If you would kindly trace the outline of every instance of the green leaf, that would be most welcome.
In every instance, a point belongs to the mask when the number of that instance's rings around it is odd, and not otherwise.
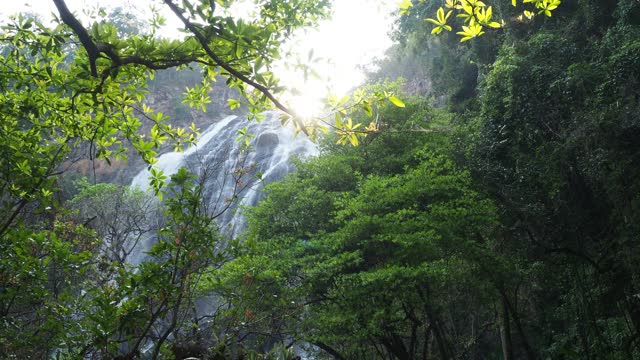
[[[363,110],[368,117],[372,117],[373,115],[373,110],[371,104],[367,102],[363,102],[361,106]]]
[[[404,108],[405,106],[404,102],[400,100],[400,99],[393,95],[388,98],[395,106],[399,107]]]
[[[335,115],[335,126],[338,128],[342,128],[343,126],[343,119],[341,114],[339,113],[341,112],[336,112]]]
[[[431,18],[428,18],[424,20],[426,21],[436,25],[440,25],[440,22],[436,20]]]
[[[400,10],[400,15],[406,15],[410,14],[410,8],[413,7],[412,1],[410,0],[400,0],[402,1],[398,2],[398,6]]]
[[[227,101],[227,103],[230,109],[233,110],[240,107],[241,105],[241,104],[238,100],[229,98]]]

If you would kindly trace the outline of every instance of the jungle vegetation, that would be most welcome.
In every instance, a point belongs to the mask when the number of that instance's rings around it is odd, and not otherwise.
[[[578,0],[506,1],[400,1],[393,45],[369,77],[369,83],[343,99],[329,99],[330,117],[313,124],[297,119],[277,97],[282,89],[270,67],[280,57],[279,46],[298,28],[313,25],[328,15],[329,1],[290,0],[258,1],[261,11],[250,23],[218,11],[233,1],[161,0],[186,26],[183,41],[161,39],[154,33],[162,19],[156,15],[146,31],[135,31],[98,13],[90,26],[82,25],[61,0],[53,0],[59,11],[57,25],[49,26],[31,16],[20,15],[2,26],[0,37],[0,189],[0,356],[7,358],[112,359],[146,356],[152,358],[294,358],[293,348],[302,348],[317,359],[639,359],[640,355],[640,177],[640,2],[633,0],[585,1]],[[203,76],[185,92],[184,104],[206,109],[211,83],[221,78],[239,95],[227,105],[246,108],[248,121],[259,119],[263,110],[276,107],[302,132],[315,138],[321,150],[319,157],[296,160],[297,171],[266,187],[258,206],[242,209],[248,220],[245,234],[236,239],[223,239],[208,208],[200,200],[205,190],[199,177],[184,169],[169,178],[153,167],[162,144],[185,147],[194,141],[198,129],[172,126],[167,116],[145,104],[149,81],[158,70],[196,67]],[[91,156],[107,161],[139,155],[152,170],[153,197],[122,185],[91,182],[66,174],[65,160],[80,146],[89,146]],[[132,243],[154,230],[158,240],[143,263],[134,266],[126,261]],[[216,311],[206,319],[193,316],[195,304],[203,298],[215,303]],[[142,122],[151,124],[141,137]]]

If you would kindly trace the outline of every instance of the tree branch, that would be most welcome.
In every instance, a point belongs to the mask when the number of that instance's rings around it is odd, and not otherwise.
[[[68,8],[64,0],[53,0],[54,3],[60,15],[62,21],[67,25],[75,32],[86,51],[87,51],[91,70],[91,76],[98,77],[96,61],[100,53],[98,46],[94,42],[87,31],[84,27],[71,12]]]
[[[64,0],[53,0],[59,12],[61,18],[64,23],[71,28],[78,37],[82,45],[86,50],[88,54],[92,76],[98,77],[96,62],[101,53],[104,54],[113,61],[113,65],[102,74],[104,79],[113,70],[115,70],[122,66],[133,64],[134,65],[141,65],[153,70],[162,70],[198,61],[198,57],[190,56],[174,59],[146,59],[139,56],[133,56],[121,57],[110,44],[100,43],[95,43],[85,28],[71,12],[68,8]]]
[[[295,119],[295,115],[272,94],[268,88],[252,80],[232,67],[232,66],[220,58],[210,47],[206,38],[184,15],[180,8],[179,8],[170,0],[162,0],[183,23],[188,30],[192,32],[195,37],[201,45],[208,56],[219,66],[243,82],[253,87],[265,95],[278,109],[291,116]],[[308,135],[303,126],[300,126],[303,132]]]
[[[345,360],[347,359],[343,356],[337,351],[330,346],[322,342],[318,341],[314,342],[312,342],[312,344],[331,355],[334,359],[341,360]]]
[[[110,70],[116,69],[121,66],[129,64],[133,64],[142,65],[154,70],[164,69],[184,64],[186,60],[195,60],[195,58],[182,59],[156,60],[150,60],[135,56],[126,57],[121,59],[115,51],[110,48],[108,44],[96,44],[85,28],[67,7],[65,0],[53,0],[63,22],[67,25],[75,32],[84,48],[87,52],[92,76],[98,77],[96,62],[101,53],[106,54],[114,63]],[[194,36],[200,44],[207,55],[212,59],[215,64],[225,70],[230,74],[246,84],[251,86],[266,96],[274,105],[278,109],[291,116],[305,134],[308,135],[305,127],[296,120],[295,114],[277,99],[266,86],[260,84],[235,69],[227,62],[223,60],[211,49],[205,36],[184,15],[181,9],[170,0],[162,0],[182,22],[185,26]]]

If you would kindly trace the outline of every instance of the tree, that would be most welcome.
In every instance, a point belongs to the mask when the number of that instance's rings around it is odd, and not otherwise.
[[[137,189],[130,189],[124,186],[113,184],[89,184],[87,180],[84,178],[75,183],[80,192],[65,205],[74,211],[72,216],[76,223],[82,223],[86,227],[93,229],[105,244],[98,252],[106,257],[106,261],[110,263],[115,262],[121,266],[132,261],[130,257],[135,248],[144,237],[157,230],[158,226],[155,222],[158,217],[157,203],[154,198]]]
[[[516,263],[522,278],[505,287],[506,307],[520,308],[518,321],[511,315],[512,349],[522,346],[521,354],[531,358],[538,356],[624,359],[637,356],[636,302],[629,295],[637,293],[636,267],[628,261],[637,244],[628,241],[627,235],[636,231],[629,220],[638,214],[628,207],[635,200],[635,160],[637,148],[627,140],[637,126],[637,97],[631,89],[637,86],[636,46],[638,5],[623,1],[615,3],[599,2],[588,5],[566,2],[557,11],[563,17],[538,17],[524,26],[508,26],[498,34],[487,34],[464,47],[478,69],[475,77],[473,102],[463,108],[458,119],[459,128],[458,157],[469,166],[474,178],[498,205],[504,230],[499,249]],[[488,48],[494,56],[486,56]],[[618,169],[626,174],[623,180]]]
[[[638,333],[637,304],[629,295],[637,293],[638,283],[634,280],[637,269],[628,254],[635,253],[636,244],[628,242],[627,234],[636,230],[629,220],[638,215],[628,207],[636,199],[634,174],[638,167],[634,159],[638,150],[627,138],[637,126],[637,98],[630,89],[637,87],[636,40],[632,38],[639,30],[621,18],[616,26],[608,27],[605,22],[590,25],[579,20],[570,26],[582,26],[583,30],[569,36],[545,29],[502,49],[498,59],[485,78],[481,111],[465,130],[474,133],[469,161],[480,180],[504,210],[504,223],[511,231],[510,238],[519,240],[525,258],[521,266],[533,275],[532,282],[540,285],[523,289],[544,306],[548,317],[539,326],[555,323],[564,335],[555,337],[546,347],[551,354],[574,353],[589,356],[631,357],[638,351],[635,342]],[[603,32],[583,43],[583,33]],[[601,305],[618,303],[617,311]],[[623,169],[624,179],[618,169]]]
[[[144,102],[148,80],[156,70],[196,64],[203,70],[203,81],[187,91],[184,101],[199,108],[206,103],[209,83],[221,75],[244,96],[254,118],[271,101],[281,108],[274,95],[280,90],[270,66],[279,56],[278,47],[295,29],[313,24],[326,14],[328,3],[302,0],[260,2],[257,19],[246,21],[214,12],[214,8],[228,6],[231,2],[203,2],[182,1],[180,6],[169,0],[164,2],[183,23],[189,35],[182,41],[156,38],[155,30],[162,19],[155,15],[150,31],[119,39],[117,26],[104,20],[83,26],[62,0],[53,0],[60,14],[51,28],[33,18],[19,15],[1,27],[0,46],[3,56],[0,62],[0,136],[0,188],[2,192],[0,208],[0,310],[1,318],[0,352],[21,357],[45,357],[56,351],[71,354],[113,356],[123,342],[133,339],[131,352],[135,352],[144,341],[156,341],[158,352],[165,348],[167,332],[149,332],[157,327],[161,318],[169,321],[169,329],[178,328],[192,284],[196,281],[195,268],[206,267],[216,255],[211,253],[210,242],[217,240],[209,215],[207,220],[194,209],[194,188],[183,172],[167,205],[170,223],[161,235],[167,243],[181,236],[178,225],[189,227],[189,236],[196,238],[191,245],[173,245],[155,250],[158,258],[175,260],[170,271],[159,262],[135,273],[126,267],[118,269],[116,278],[106,282],[91,260],[102,248],[102,239],[66,216],[65,204],[54,197],[56,178],[64,170],[61,165],[73,148],[89,143],[91,159],[123,159],[129,145],[150,165],[154,164],[158,149],[168,139],[178,148],[195,140],[196,128],[187,131],[167,125],[166,116],[149,108]],[[160,195],[167,177],[154,169],[152,182]],[[153,124],[148,135],[137,133],[143,120]],[[181,214],[177,208],[188,204],[193,211]],[[152,298],[163,290],[167,291],[157,304]],[[82,203],[82,194],[75,203]]]
[[[69,288],[79,294],[79,299],[71,304],[63,303],[59,305],[69,307],[67,316],[73,315],[77,321],[72,325],[61,326],[61,331],[51,340],[56,352],[61,355],[71,357],[86,357],[113,358],[119,355],[157,358],[171,353],[167,341],[171,334],[175,339],[190,333],[192,337],[199,332],[197,327],[203,315],[195,311],[195,290],[203,271],[212,266],[217,267],[226,259],[214,219],[201,202],[203,187],[194,182],[195,177],[183,168],[173,175],[165,194],[167,199],[162,206],[165,217],[155,235],[155,243],[147,253],[150,260],[142,262],[134,268],[129,262],[122,264],[119,253],[109,262],[110,251],[113,247],[113,237],[108,236],[101,240],[107,249],[100,247],[92,253],[98,259],[88,262],[89,271],[87,279],[68,284]],[[113,185],[94,185],[82,190],[73,203],[89,203],[88,196],[96,196],[93,190],[102,190]],[[127,251],[130,241],[136,241],[136,228],[122,247]],[[121,217],[125,216],[125,204],[121,204]],[[21,349],[24,355],[30,353],[25,349]],[[135,199],[129,205],[135,206]],[[38,337],[36,330],[32,337]],[[127,224],[119,221],[118,225]]]
[[[249,210],[247,238],[233,259],[211,276],[209,288],[221,293],[233,305],[226,314],[231,327],[239,329],[238,338],[258,347],[270,338],[306,342],[333,358],[456,358],[483,345],[497,353],[499,346],[484,339],[498,336],[494,328],[485,324],[497,321],[490,307],[500,303],[499,286],[515,274],[511,262],[493,251],[494,235],[499,232],[495,210],[490,200],[474,191],[469,173],[459,169],[445,153],[450,145],[448,135],[436,132],[411,134],[389,132],[368,138],[357,148],[332,147],[323,156],[298,165],[298,171],[283,182],[267,186],[267,198],[255,208]],[[389,108],[384,114],[390,128],[409,126],[414,120],[426,128],[442,126],[442,115],[422,104],[409,104],[404,108]],[[405,166],[393,166],[397,156],[407,160]],[[474,319],[464,318],[465,311],[474,311]]]
[[[485,34],[484,29],[489,28],[497,29],[508,24],[503,20],[497,22],[493,16],[493,6],[487,6],[483,1],[477,0],[446,0],[444,7],[439,7],[436,13],[436,18],[427,18],[423,20],[435,25],[430,34],[439,34],[445,31],[452,31],[452,26],[448,24],[449,19],[454,12],[457,13],[456,17],[462,18],[464,24],[456,34],[461,37],[460,42],[464,42]],[[561,0],[524,0],[520,5],[526,9],[517,17],[517,21],[532,20],[535,16],[543,14],[548,17],[552,17],[552,12],[560,6]],[[413,4],[411,0],[404,0],[399,5],[401,14],[406,15],[410,15]],[[511,5],[517,8],[518,0],[511,0]],[[502,9],[500,2],[496,2],[497,8]],[[424,0],[419,0],[420,5],[427,2]],[[447,10],[445,14],[445,7]]]
[[[228,321],[239,328],[239,337],[260,344],[260,338],[242,337],[245,333],[269,334],[287,343],[298,339],[315,344],[315,350],[333,358],[499,358],[510,359],[563,358],[638,358],[638,283],[637,252],[638,145],[633,140],[638,131],[638,4],[632,1],[585,3],[566,2],[557,10],[564,18],[541,16],[520,27],[514,15],[512,25],[461,44],[455,34],[424,44],[424,16],[432,2],[423,2],[402,20],[400,38],[419,51],[434,44],[444,49],[436,60],[453,64],[444,75],[452,85],[464,89],[464,101],[451,100],[445,134],[435,132],[414,147],[410,136],[392,139],[393,131],[362,137],[358,149],[326,144],[321,158],[299,166],[298,173],[269,188],[264,202],[250,211],[247,243],[211,284],[237,306],[228,312]],[[415,63],[437,68],[430,58]],[[383,111],[381,124],[394,117]],[[340,139],[340,133],[328,136],[328,141]],[[375,144],[400,144],[388,148]],[[399,125],[389,120],[391,129]]]

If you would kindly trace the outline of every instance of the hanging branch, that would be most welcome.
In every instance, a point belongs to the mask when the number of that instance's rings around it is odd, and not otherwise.
[[[62,21],[72,29],[77,35],[81,43],[87,52],[89,60],[92,76],[96,77],[98,76],[96,64],[97,59],[100,53],[100,51],[98,47],[91,38],[88,32],[75,16],[69,10],[64,0],[53,0],[54,3],[60,15]]]
[[[207,54],[215,63],[235,77],[258,90],[266,96],[277,108],[285,113],[294,117],[294,114],[273,95],[268,88],[250,79],[235,69],[229,64],[220,58],[210,47],[206,38],[183,14],[181,10],[170,0],[162,0],[183,23],[188,30],[192,32]]]
[[[67,7],[65,0],[53,0],[59,12],[62,21],[71,28],[78,37],[82,45],[87,52],[92,76],[98,77],[96,62],[100,54],[104,54],[113,61],[112,70],[124,65],[131,64],[146,66],[151,69],[165,69],[174,66],[183,64],[189,61],[194,61],[193,57],[189,57],[184,59],[165,59],[149,60],[134,56],[121,58],[109,44],[95,43],[85,28]],[[297,121],[294,113],[277,99],[267,87],[256,82],[232,67],[229,63],[223,60],[211,49],[206,38],[184,15],[181,9],[170,0],[162,0],[181,21],[185,26],[194,36],[200,44],[208,57],[212,59],[215,64],[225,70],[230,74],[246,84],[251,86],[263,94],[273,103],[276,108],[292,117],[302,131],[307,135],[308,134],[304,126]]]
[[[193,33],[193,34],[209,57],[219,66],[243,82],[255,88],[263,94],[281,111],[291,116],[305,135],[308,135],[304,125],[297,122],[295,114],[284,105],[272,94],[268,88],[252,80],[232,67],[231,65],[220,58],[210,47],[206,38],[184,15],[180,8],[179,8],[170,0],[162,0],[183,23],[188,30]]]

